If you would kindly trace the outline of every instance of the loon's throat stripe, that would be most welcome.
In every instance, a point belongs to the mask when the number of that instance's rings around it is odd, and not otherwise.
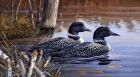
[[[96,43],[99,43],[105,45],[106,45],[106,41],[104,40],[100,40],[94,39],[95,44]]]
[[[105,40],[98,40],[94,39],[94,42],[105,42]]]
[[[79,35],[76,35],[68,33],[68,36],[75,37],[79,37]]]

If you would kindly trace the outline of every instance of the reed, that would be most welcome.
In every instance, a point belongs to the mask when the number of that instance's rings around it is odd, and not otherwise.
[[[41,52],[39,53],[35,50],[34,49],[32,53],[28,53],[24,52],[21,51],[16,48],[16,43],[11,42],[7,39],[6,35],[5,37],[3,37],[4,42],[5,41],[1,50],[0,51],[0,77],[5,77],[3,76],[10,77],[60,77],[61,73],[61,69],[57,67],[56,66],[55,64],[50,62],[51,58],[52,57],[48,57],[48,59],[42,59],[42,56],[43,52],[44,51],[40,50]]]
[[[32,28],[32,24],[30,19],[26,17],[22,16],[16,20],[12,22],[12,25],[11,22],[11,18],[10,20],[11,17],[7,15],[0,15],[0,31],[0,35],[3,35],[1,33],[4,32],[6,34],[7,38],[11,39],[12,38],[20,38],[29,37],[33,35],[34,34],[34,30]],[[38,29],[36,28],[37,33],[38,31]],[[0,39],[2,39],[1,37]]]

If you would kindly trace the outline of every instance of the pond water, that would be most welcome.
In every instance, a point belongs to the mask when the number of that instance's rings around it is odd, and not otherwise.
[[[112,31],[117,33],[121,35],[118,37],[111,37],[111,36],[106,38],[107,42],[111,45],[113,50],[112,51],[109,58],[110,59],[114,60],[115,61],[111,61],[109,64],[105,65],[100,65],[101,62],[97,61],[92,62],[85,64],[62,64],[62,76],[65,77],[140,77],[140,29],[139,22],[133,20],[132,23],[133,23],[132,27],[128,27],[126,23],[124,22],[119,22],[119,26],[113,23],[109,24],[111,26],[109,26]],[[88,23],[84,22],[88,28],[89,26],[90,30],[91,28],[93,32],[88,32],[80,33],[80,36],[84,38],[85,41],[89,41],[91,42],[94,40],[92,39],[94,30],[99,26],[102,26],[98,23]],[[56,33],[54,37],[62,36],[66,37],[67,35],[66,31],[60,33]]]

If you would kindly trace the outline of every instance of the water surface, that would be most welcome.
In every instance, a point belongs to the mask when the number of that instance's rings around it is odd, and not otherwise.
[[[62,64],[62,76],[65,77],[140,77],[140,29],[139,22],[133,21],[131,22],[135,23],[131,26],[133,27],[128,27],[126,23],[125,22],[121,22],[119,23],[119,27],[113,24],[109,24],[111,25],[109,26],[112,31],[117,33],[121,35],[122,36],[116,37],[108,37],[106,38],[107,42],[111,45],[113,50],[112,51],[110,55],[109,59],[115,60],[119,60],[117,61],[111,61],[111,63],[107,65],[100,65],[100,62],[98,61],[91,62],[86,64]],[[88,32],[80,33],[80,36],[84,38],[85,41],[89,41],[91,42],[93,41],[92,36],[93,38],[93,33],[95,29],[100,26],[98,23],[98,25],[94,23],[90,24],[85,23],[87,27],[89,27],[93,32]],[[67,37],[67,34],[65,30],[64,32],[60,33],[56,33],[54,37],[62,36]]]

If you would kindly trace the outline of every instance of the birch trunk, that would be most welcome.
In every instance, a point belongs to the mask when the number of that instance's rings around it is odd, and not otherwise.
[[[42,16],[40,24],[40,34],[44,34],[48,36],[47,37],[49,36],[52,37],[54,33],[56,23],[57,15],[58,10],[59,0],[44,0],[44,4],[43,9]]]

